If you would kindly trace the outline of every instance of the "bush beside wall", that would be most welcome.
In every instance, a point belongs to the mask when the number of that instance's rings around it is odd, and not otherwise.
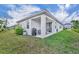
[[[21,35],[23,35],[23,31],[22,27],[18,26],[16,26],[15,30],[16,34]]]

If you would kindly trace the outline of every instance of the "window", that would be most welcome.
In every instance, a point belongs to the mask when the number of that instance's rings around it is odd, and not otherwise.
[[[61,27],[62,26],[58,27],[61,28]]]
[[[27,22],[27,29],[29,29],[29,22]]]
[[[55,28],[56,30],[56,25]]]
[[[58,29],[56,29],[56,32],[58,32]]]
[[[41,30],[38,30],[38,34],[40,35],[41,34]]]
[[[58,31],[58,29],[55,25],[55,29],[57,33]]]
[[[55,24],[57,24],[56,21]]]
[[[47,31],[49,32],[52,32],[52,22],[48,22],[50,23],[46,23],[47,27]]]
[[[49,25],[49,32],[52,32],[52,22],[50,22]]]

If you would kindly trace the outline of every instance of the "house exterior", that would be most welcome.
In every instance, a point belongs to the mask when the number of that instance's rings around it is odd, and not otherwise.
[[[50,15],[50,12],[46,10],[43,10],[39,12],[30,16],[25,18],[18,21],[17,22],[21,27],[22,25],[22,27],[27,34],[28,35],[30,35],[42,38],[46,37],[61,31],[63,30],[63,24],[56,19],[51,13]]]
[[[69,29],[73,28],[72,27],[72,24],[70,23],[65,23],[64,26],[64,28]]]

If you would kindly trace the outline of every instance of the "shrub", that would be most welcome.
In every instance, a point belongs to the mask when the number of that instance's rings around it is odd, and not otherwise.
[[[16,26],[15,30],[16,34],[21,35],[23,34],[23,30],[22,27],[18,26]]]
[[[63,30],[64,30],[68,29],[64,27]]]
[[[4,31],[6,29],[4,28],[0,28],[0,32]]]
[[[2,29],[0,29],[0,32],[2,32]]]
[[[78,33],[79,33],[79,29],[71,29],[74,31]]]

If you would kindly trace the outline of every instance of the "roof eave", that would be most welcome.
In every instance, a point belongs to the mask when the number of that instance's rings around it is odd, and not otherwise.
[[[62,25],[64,25],[59,21],[58,21],[56,17],[52,15],[49,11],[46,10],[42,11],[38,13],[25,18],[19,21],[16,22],[19,23],[28,19],[34,17],[38,15],[45,14],[51,17],[52,18],[53,18],[59,23]]]

